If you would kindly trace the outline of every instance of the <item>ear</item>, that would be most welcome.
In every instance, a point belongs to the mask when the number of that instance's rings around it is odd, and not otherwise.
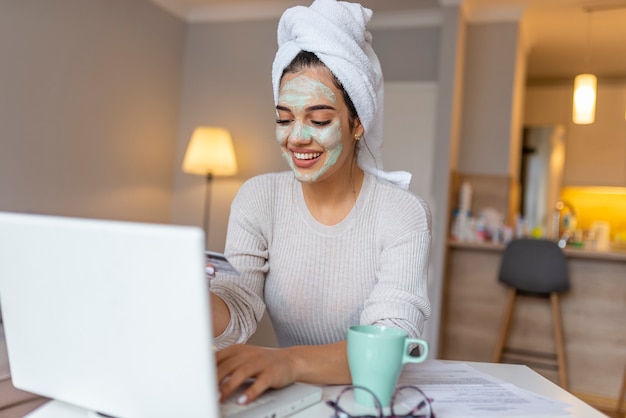
[[[362,137],[364,133],[364,128],[362,124],[361,123],[360,118],[357,117],[354,122],[354,125],[352,131],[352,135]]]

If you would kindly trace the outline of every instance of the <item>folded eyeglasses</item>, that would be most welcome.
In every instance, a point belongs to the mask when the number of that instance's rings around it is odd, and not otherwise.
[[[335,411],[331,418],[435,418],[431,403],[433,400],[427,397],[425,393],[416,386],[408,385],[397,387],[392,396],[389,407],[390,415],[384,415],[383,408],[380,401],[372,391],[362,386],[348,386],[342,390],[334,401],[330,400],[325,403]],[[366,407],[356,404],[354,401],[355,394],[360,391],[363,391],[363,397],[371,397],[371,403],[375,407]]]

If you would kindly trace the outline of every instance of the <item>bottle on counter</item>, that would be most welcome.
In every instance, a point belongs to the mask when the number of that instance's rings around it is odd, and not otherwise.
[[[471,209],[472,193],[473,193],[471,185],[468,181],[463,181],[459,190],[458,203],[458,207],[454,210],[450,234],[452,239],[459,241],[473,241],[472,228],[472,220]]]
[[[515,232],[515,238],[524,238],[528,236],[527,225],[527,223],[525,219],[519,214],[518,213],[516,217]]]
[[[461,186],[459,193],[459,213],[466,214],[470,212],[471,210],[472,199],[473,191],[472,187],[469,181],[464,181]]]
[[[474,240],[477,242],[485,242],[487,237],[487,234],[485,220],[482,214],[479,214],[477,219],[476,220],[475,227]]]
[[[461,235],[459,210],[455,209],[453,212],[452,218],[452,222],[450,232],[450,239],[455,240],[459,241]]]

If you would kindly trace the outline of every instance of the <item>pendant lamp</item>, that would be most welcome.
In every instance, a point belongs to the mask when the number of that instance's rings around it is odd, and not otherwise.
[[[584,73],[576,76],[574,81],[573,110],[573,122],[577,124],[592,124],[595,119],[595,115],[597,84],[597,79],[594,74]]]
[[[597,79],[595,75],[590,73],[584,73],[576,76],[574,82],[573,107],[573,112],[572,116],[574,124],[592,124],[595,119],[595,113],[597,90]],[[587,9],[588,17],[587,41],[585,66],[589,68],[589,57],[591,34],[591,10]]]

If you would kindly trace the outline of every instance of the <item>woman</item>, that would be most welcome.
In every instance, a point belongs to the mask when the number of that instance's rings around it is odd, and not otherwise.
[[[388,325],[404,329],[411,336],[418,337],[430,312],[426,286],[430,238],[430,214],[423,200],[407,191],[409,173],[382,171],[380,148],[382,144],[382,78],[378,61],[370,46],[371,37],[364,27],[372,13],[358,4],[329,0],[317,0],[308,8],[299,6],[287,10],[281,19],[278,30],[279,46],[273,69],[273,81],[277,116],[276,138],[292,172],[273,173],[257,176],[244,184],[232,204],[226,243],[226,255],[242,274],[238,277],[219,275],[211,282],[211,293],[220,388],[224,399],[249,377],[256,380],[237,401],[247,404],[268,388],[283,387],[295,381],[323,384],[347,384],[351,381],[346,354],[346,332],[348,327],[359,323]],[[253,334],[266,308],[270,315],[281,349],[269,349],[242,344]]]

